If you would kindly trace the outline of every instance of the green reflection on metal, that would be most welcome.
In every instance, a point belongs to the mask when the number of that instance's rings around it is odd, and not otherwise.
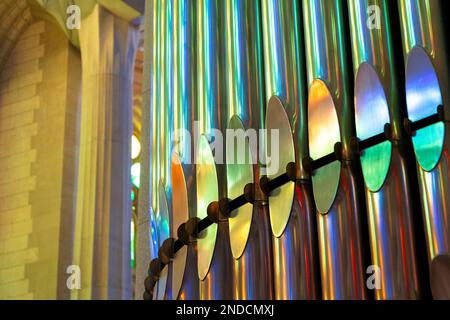
[[[319,213],[326,214],[329,210],[336,196],[336,192],[339,184],[339,176],[341,168],[340,162],[336,161],[332,163],[327,165],[316,171],[312,177],[314,198],[316,203],[317,209]]]
[[[251,153],[248,138],[241,142],[237,137],[233,141],[227,140],[226,158],[227,166],[227,179],[228,197],[232,199],[241,195],[247,183],[253,182],[253,167],[251,161]],[[237,259],[241,256],[245,248],[248,239],[252,218],[253,206],[249,203],[234,211],[231,218],[229,218],[230,238],[231,249],[234,258]],[[232,130],[239,133],[239,131],[243,132],[244,127],[238,116],[233,116],[229,123],[228,129]]]
[[[444,123],[441,122],[427,127],[417,131],[415,135],[412,138],[416,153],[416,157],[418,162],[424,170],[429,171],[433,170],[437,163],[438,163],[442,153],[445,128]]]
[[[436,107],[443,104],[439,82],[430,58],[423,48],[419,47],[415,47],[411,51],[408,56],[406,71],[406,90],[408,114],[411,121],[417,121],[438,112]],[[431,171],[438,163],[444,146],[445,128],[443,123],[438,123],[417,131],[412,139],[417,161],[422,168],[427,171]]]
[[[361,157],[361,163],[364,175],[366,185],[368,189],[374,192],[380,189],[384,182],[390,165],[391,149],[391,145],[390,141],[386,141],[382,143],[367,149],[366,149]]]
[[[201,219],[205,218],[207,215],[207,208],[210,203],[218,200],[219,196],[218,191],[218,180],[214,158],[208,141],[205,135],[202,135],[199,139],[199,143],[197,151],[196,179],[197,183],[197,217]],[[204,280],[208,273],[213,256],[217,233],[217,224],[213,224],[203,232],[197,242],[198,254],[198,273],[200,280]]]
[[[302,22],[300,11],[301,2],[294,0],[279,1],[275,0],[263,0],[261,4],[264,51],[264,61],[266,98],[268,102],[273,95],[280,98],[288,116],[293,134],[297,163],[300,168],[300,178],[308,178],[308,174],[303,168],[301,160],[308,156],[307,131],[306,81],[303,77],[304,71],[303,56],[301,32]]]
[[[131,246],[130,250],[131,256],[131,267],[134,268],[135,268],[135,225],[133,220],[131,221],[130,230],[130,234]]]
[[[340,141],[340,130],[335,107],[332,96],[325,83],[320,80],[314,80],[310,88],[308,104],[309,138],[311,157],[315,160],[334,152],[334,145]],[[317,209],[320,213],[327,213],[334,201],[340,178],[340,162],[336,161],[315,171],[312,177],[314,197]]]
[[[139,189],[140,187],[140,163],[136,163],[132,165],[131,170],[131,176],[132,182],[135,187]]]

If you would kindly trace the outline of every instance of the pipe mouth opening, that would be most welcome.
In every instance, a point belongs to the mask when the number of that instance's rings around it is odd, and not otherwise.
[[[286,166],[291,162],[295,162],[295,153],[292,129],[284,106],[279,97],[272,96],[269,101],[266,112],[265,150],[265,172],[263,169],[262,175],[266,174],[270,180],[286,172]],[[271,193],[269,200],[269,213],[272,232],[275,237],[280,237],[283,233],[289,220],[293,204],[295,184],[294,182],[289,182]]]
[[[158,195],[159,199],[158,208],[156,211],[156,215],[157,237],[158,247],[161,247],[163,241],[170,237],[170,222],[169,205],[167,200],[167,196],[163,180],[160,180],[158,187]],[[162,300],[166,298],[167,285],[167,281],[169,276],[169,268],[167,267],[161,271],[160,277],[155,288],[153,298],[156,300]]]
[[[207,208],[210,203],[219,200],[218,187],[218,180],[215,160],[208,140],[205,135],[201,135],[198,142],[196,158],[196,170],[197,200],[197,217],[202,219],[207,217]],[[208,274],[211,264],[215,247],[217,234],[217,224],[214,223],[205,230],[202,233],[197,240],[198,258],[198,275],[200,280],[204,280]]]
[[[252,156],[253,154],[251,147],[251,140],[257,144],[257,135],[249,136],[246,131],[240,118],[235,114],[230,120],[227,127],[226,152],[226,165],[228,198],[233,199],[241,195],[244,191],[246,184],[254,182],[253,166],[254,160]],[[230,242],[232,254],[235,259],[239,259],[242,255],[245,249],[248,240],[253,214],[253,205],[248,203],[243,206],[235,210],[229,219],[229,224]]]
[[[406,76],[406,92],[408,116],[410,120],[414,122],[437,113],[437,107],[443,103],[441,91],[437,75],[431,59],[422,47],[416,46],[410,52],[407,57]],[[438,164],[444,148],[445,124],[442,122],[437,123],[416,131],[412,138],[414,149],[418,163],[423,170],[430,171]]]
[[[308,127],[310,156],[314,161],[334,152],[334,147],[336,143],[341,141],[339,123],[332,94],[325,83],[321,80],[315,79],[312,84],[309,91],[308,108]],[[317,210],[323,214],[327,213],[335,200],[339,184],[341,167],[341,163],[337,160],[314,171],[312,179],[313,194]]]
[[[390,123],[389,109],[387,100],[383,86],[375,69],[369,63],[362,63],[359,68],[356,76],[355,87],[355,117],[357,137],[361,140],[370,138],[384,132],[384,127],[386,123]],[[360,159],[365,183],[367,188],[372,192],[377,192],[383,185],[386,179],[390,165],[392,150],[392,143],[389,141],[385,141],[367,149],[362,153]]]

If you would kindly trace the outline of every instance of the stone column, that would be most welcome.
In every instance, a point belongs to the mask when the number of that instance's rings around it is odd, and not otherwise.
[[[138,30],[128,22],[112,14],[97,3],[91,13],[83,18],[79,35],[82,60],[82,104],[80,138],[80,151],[73,263],[81,268],[81,289],[73,291],[71,297],[75,299],[130,299],[132,294],[130,262],[130,236],[131,206],[130,192],[131,188],[130,175],[131,150],[130,143],[132,132],[132,87],[135,53],[138,43]]]
[[[141,173],[141,186],[139,192],[138,217],[137,226],[136,271],[135,298],[141,301],[144,291],[144,281],[147,275],[150,260],[157,255],[157,249],[151,240],[151,223],[150,218],[153,217],[152,205],[151,184],[153,180],[151,166],[153,152],[152,143],[152,126],[150,122],[153,122],[152,112],[154,108],[151,104],[151,97],[153,88],[153,84],[151,80],[153,67],[153,37],[154,23],[153,19],[154,15],[154,6],[152,1],[147,1],[145,11],[144,44],[144,62],[143,79],[142,102],[142,119],[146,119],[141,123]]]

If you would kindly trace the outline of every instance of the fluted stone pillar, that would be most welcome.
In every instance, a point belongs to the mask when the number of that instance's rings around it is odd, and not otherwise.
[[[154,6],[152,1],[147,1],[145,9],[144,46],[144,68],[143,72],[142,109],[142,119],[147,119],[141,123],[141,144],[142,148],[141,153],[141,183],[139,193],[139,197],[137,225],[136,272],[135,295],[135,299],[142,300],[144,291],[144,281],[147,275],[150,260],[157,256],[157,247],[151,240],[151,217],[153,217],[152,203],[152,190],[151,186],[153,173],[151,169],[151,163],[153,158],[152,137],[152,118],[153,106],[151,103],[151,98],[153,87],[152,80],[151,82],[153,67],[153,54]]]
[[[131,207],[130,192],[131,188],[130,175],[130,141],[132,133],[132,87],[135,53],[138,43],[138,30],[128,22],[115,16],[97,3],[91,13],[83,18],[79,35],[82,60],[82,105],[80,135],[80,151],[74,251],[73,263],[81,268],[81,290],[72,290],[72,299],[130,299],[132,295],[130,260],[130,235]]]

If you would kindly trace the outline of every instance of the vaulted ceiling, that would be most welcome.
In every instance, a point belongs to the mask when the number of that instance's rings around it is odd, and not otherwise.
[[[82,15],[91,13],[91,7],[97,2],[115,14],[129,21],[137,19],[143,14],[144,10],[145,0],[47,0],[0,0],[0,72],[23,31],[27,28],[34,19],[49,19],[58,24],[66,34],[71,42],[78,47],[78,35],[76,31],[68,30],[65,26],[67,14],[67,7],[72,4],[76,4],[81,7]]]
[[[3,65],[6,61],[10,53],[13,49],[22,32],[26,29],[33,19],[30,7],[27,0],[2,0],[0,3],[0,71]]]

